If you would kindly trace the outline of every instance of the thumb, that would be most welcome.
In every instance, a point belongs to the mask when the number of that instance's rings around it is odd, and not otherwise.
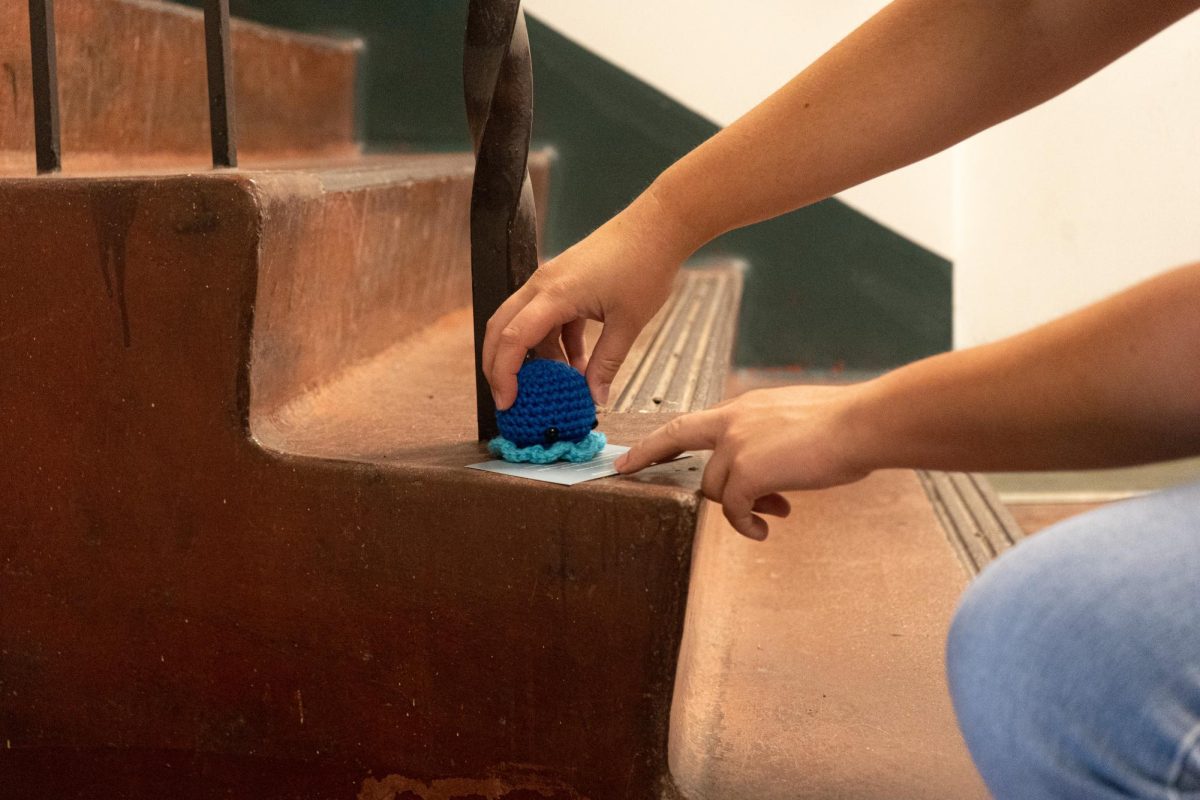
[[[633,327],[613,323],[606,324],[588,361],[586,377],[594,399],[600,406],[608,403],[611,385],[639,332]]]

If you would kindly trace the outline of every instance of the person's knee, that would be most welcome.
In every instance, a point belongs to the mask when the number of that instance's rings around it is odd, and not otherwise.
[[[955,707],[963,726],[977,737],[1008,737],[1033,684],[1049,671],[1045,662],[1052,655],[1045,646],[1060,638],[1052,627],[1064,618],[1061,607],[1055,608],[1049,595],[1053,590],[1053,576],[1065,574],[1058,550],[1038,546],[1032,540],[1006,554],[974,581],[963,595],[951,625],[946,648],[947,675]]]
[[[1048,797],[1047,784],[1065,778],[1053,761],[1063,757],[1063,734],[1074,727],[1069,718],[1091,700],[1076,695],[1080,664],[1096,656],[1094,644],[1087,632],[1088,620],[1100,602],[1101,581],[1081,567],[1070,538],[1027,541],[998,560],[967,589],[954,618],[947,642],[947,674],[955,710],[968,747],[993,792],[1002,797]]]
[[[1200,570],[1200,554],[1194,544],[1200,488],[1187,488],[1120,504],[1073,519],[1026,541],[996,561],[966,591],[951,627],[946,652],[949,686],[963,735],[986,782],[998,799],[1156,797],[1171,780],[1179,746],[1200,721],[1200,679],[1193,666],[1200,658],[1200,641],[1194,630],[1195,576]]]

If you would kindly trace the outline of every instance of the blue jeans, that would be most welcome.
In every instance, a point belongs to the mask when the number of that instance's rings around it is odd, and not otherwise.
[[[952,626],[947,647],[948,678],[956,712],[969,749],[996,800],[1102,800],[1131,797],[1148,800],[1200,800],[1200,483],[1119,503],[1068,520],[1026,540],[989,566],[967,590]]]

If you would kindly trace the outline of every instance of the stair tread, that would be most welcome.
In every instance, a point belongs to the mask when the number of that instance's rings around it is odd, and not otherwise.
[[[422,330],[374,356],[346,368],[332,380],[302,393],[273,411],[260,411],[252,398],[251,431],[258,441],[271,449],[302,456],[364,460],[385,458],[414,445],[437,445],[464,441],[474,438],[474,379],[468,367],[473,360],[472,317],[466,306],[444,316]]]
[[[824,491],[788,494],[794,512],[787,520],[772,520],[770,539],[761,544],[739,537],[718,513],[710,513],[698,536],[672,722],[672,771],[685,798],[804,798],[987,797],[957,731],[944,680],[943,648],[955,602],[968,581],[914,473],[906,471],[885,471],[852,485]]]

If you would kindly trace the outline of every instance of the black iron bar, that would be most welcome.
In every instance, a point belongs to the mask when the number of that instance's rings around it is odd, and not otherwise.
[[[53,0],[29,0],[29,13],[36,158],[37,172],[41,174],[57,172],[61,169],[61,154],[58,103],[56,55]]]
[[[538,266],[534,201],[527,165],[532,123],[533,80],[527,33],[520,0],[470,0],[464,52],[464,90],[468,120],[474,144],[476,160],[471,201],[471,250],[478,434],[484,440],[497,434],[494,402],[482,366],[482,347],[487,321],[508,296],[528,280]]]
[[[204,7],[205,37],[211,141],[214,168],[237,167],[237,153],[229,13],[229,0],[205,0]]]

